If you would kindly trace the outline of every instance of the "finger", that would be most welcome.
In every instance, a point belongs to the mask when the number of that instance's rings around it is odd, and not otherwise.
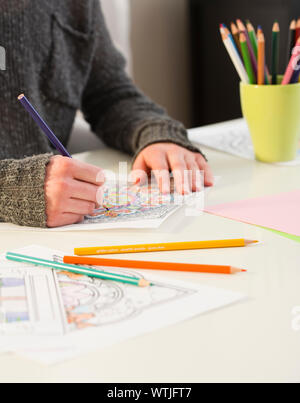
[[[187,170],[187,166],[184,157],[180,155],[174,155],[170,154],[172,155],[168,155],[169,163],[172,170],[173,175],[175,184],[175,186],[177,193],[182,194],[182,195],[190,193],[191,189],[189,182],[189,180]]]
[[[146,171],[149,169],[145,160],[143,156],[143,155],[140,154],[136,159],[133,165],[132,170],[133,171],[137,170]]]
[[[164,154],[160,154],[154,155],[151,161],[152,174],[153,174],[159,187],[160,191],[164,194],[169,194],[170,192],[170,177],[169,166],[166,154],[162,153]]]
[[[186,158],[186,162],[189,173],[191,187],[193,192],[200,192],[202,189],[202,174],[200,170],[200,168],[196,161],[195,157],[192,155],[187,157]]]
[[[64,210],[65,213],[70,213],[78,215],[89,215],[93,214],[97,204],[83,200],[75,199],[69,199],[66,204]]]
[[[97,202],[97,197],[99,190],[101,187],[87,183],[76,180],[73,180],[70,185],[70,190],[68,193],[69,197],[72,198],[77,199],[84,200],[95,203]]]
[[[105,182],[105,176],[103,171],[101,168],[74,160],[73,168],[72,173],[73,174],[73,178],[81,181],[100,186]]]
[[[84,220],[84,216],[75,214],[66,213],[64,214],[56,215],[55,217],[47,219],[47,227],[50,228],[55,228],[80,223]]]
[[[204,171],[204,185],[208,187],[210,187],[214,185],[214,176],[211,169],[209,165],[206,161],[203,156],[199,154],[196,157],[199,168],[203,171]]]
[[[133,165],[132,169],[129,180],[135,184],[145,185],[148,181],[148,177],[149,169],[143,156],[141,155],[139,156],[138,156]]]

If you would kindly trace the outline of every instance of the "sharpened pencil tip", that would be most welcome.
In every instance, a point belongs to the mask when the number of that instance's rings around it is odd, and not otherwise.
[[[20,94],[18,97],[18,100],[20,100],[24,98],[26,96],[24,94]]]
[[[245,244],[248,245],[259,243],[259,241],[257,240],[245,240]]]
[[[150,282],[144,279],[141,279],[139,282],[139,286],[145,288],[145,287],[149,287],[151,284]]]

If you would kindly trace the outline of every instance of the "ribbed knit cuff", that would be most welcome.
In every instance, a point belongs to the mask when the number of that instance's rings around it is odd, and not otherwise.
[[[155,122],[145,123],[138,131],[136,144],[137,150],[134,156],[134,161],[139,153],[148,146],[157,143],[173,143],[183,147],[193,152],[199,153],[207,160],[204,154],[200,150],[200,149],[193,145],[188,139],[187,131],[185,129],[181,124],[172,120],[168,121],[164,120]]]
[[[44,189],[44,185],[46,172],[46,168],[51,158],[52,154],[46,154],[19,160],[6,160],[0,161],[0,220],[24,226],[37,227],[45,228],[47,219],[46,216],[46,205]]]

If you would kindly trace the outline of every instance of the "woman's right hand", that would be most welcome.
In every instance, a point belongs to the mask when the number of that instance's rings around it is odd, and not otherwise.
[[[93,213],[96,207],[102,203],[102,186],[105,181],[104,173],[101,168],[78,161],[70,158],[58,156],[53,156],[50,161],[47,167],[45,182],[46,213],[47,217],[47,226],[51,228],[78,223],[82,221],[85,215],[89,215]]]

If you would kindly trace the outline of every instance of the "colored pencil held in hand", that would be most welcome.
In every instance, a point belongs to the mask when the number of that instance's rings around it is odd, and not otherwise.
[[[29,101],[24,94],[18,95],[18,99],[23,106],[31,116],[44,133],[55,148],[55,149],[59,151],[62,156],[66,156],[67,157],[72,158],[70,154],[59,140],[51,129],[32,105]]]

